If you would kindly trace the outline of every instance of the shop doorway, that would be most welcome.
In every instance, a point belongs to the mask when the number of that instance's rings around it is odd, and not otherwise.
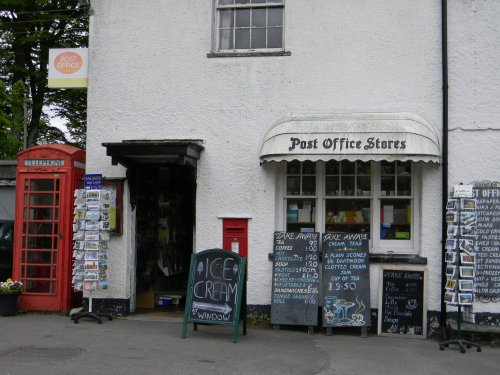
[[[193,253],[195,214],[195,202],[196,186],[195,169],[186,165],[167,164],[143,166],[135,171],[137,186],[136,239],[136,303],[137,311],[151,310],[158,311],[182,311],[187,287],[191,254]]]

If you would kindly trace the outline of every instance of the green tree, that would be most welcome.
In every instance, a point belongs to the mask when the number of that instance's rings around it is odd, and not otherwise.
[[[79,6],[79,0],[0,0],[0,79],[6,87],[5,92],[14,92],[14,84],[20,80],[27,86],[28,120],[28,132],[27,143],[28,147],[42,143],[66,143],[85,148],[86,120],[86,90],[74,89],[49,89],[47,85],[49,48],[68,48],[85,47],[88,43],[88,8]],[[68,122],[68,135],[51,125],[48,113],[49,108]],[[18,135],[13,127],[8,127],[16,140]],[[0,114],[9,115],[1,107]]]
[[[23,106],[25,99],[26,88],[21,81],[16,82],[12,87],[12,89],[9,93],[4,83],[0,80],[0,159],[15,159],[18,151],[22,149],[23,143],[23,131],[24,123]]]

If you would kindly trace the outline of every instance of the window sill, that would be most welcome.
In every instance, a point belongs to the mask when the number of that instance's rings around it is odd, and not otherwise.
[[[369,254],[370,263],[398,264],[408,264],[427,265],[427,258],[421,257],[419,255],[409,254]]]
[[[288,51],[243,51],[239,52],[213,52],[207,53],[207,58],[233,57],[249,57],[272,56],[290,56],[292,52]]]

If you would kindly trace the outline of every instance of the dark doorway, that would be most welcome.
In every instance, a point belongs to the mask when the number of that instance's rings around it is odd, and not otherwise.
[[[190,260],[193,249],[193,233],[195,213],[195,196],[196,190],[195,169],[188,166],[165,164],[167,165],[143,165],[135,170],[137,194],[136,231],[136,247],[137,251],[136,268],[136,279],[137,309],[171,310],[180,308],[187,288]]]

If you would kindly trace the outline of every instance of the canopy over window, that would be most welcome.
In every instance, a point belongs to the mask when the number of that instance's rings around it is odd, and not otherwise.
[[[419,116],[408,113],[360,113],[358,114],[299,114],[287,116],[279,120],[265,135],[261,143],[260,158],[261,162],[275,162],[296,160],[303,161],[354,160],[367,161],[407,161],[440,163],[440,150],[438,133],[435,128]]]

